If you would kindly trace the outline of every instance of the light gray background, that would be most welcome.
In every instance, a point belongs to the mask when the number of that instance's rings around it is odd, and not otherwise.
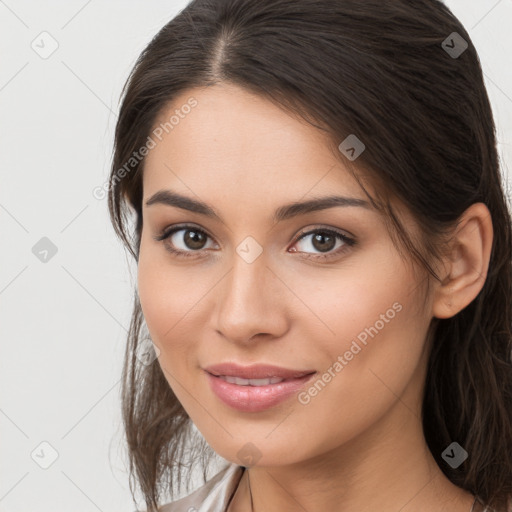
[[[87,0],[49,1],[0,0],[0,213],[2,240],[0,268],[0,317],[2,352],[0,359],[0,512],[111,511],[135,511],[129,492],[119,408],[120,374],[137,268],[128,260],[109,223],[106,199],[96,200],[91,192],[108,178],[115,121],[122,87],[138,55],[160,28],[188,3],[184,1]],[[506,177],[512,158],[512,0],[451,0],[446,2],[468,30],[480,55],[498,129],[499,148]],[[31,249],[43,237],[48,237],[59,251],[45,263],[36,258]],[[42,31],[47,31],[58,44],[58,49],[45,60],[32,48],[32,44],[49,49],[52,42]],[[52,449],[40,443],[50,443],[59,456],[47,470],[38,464],[51,461]]]

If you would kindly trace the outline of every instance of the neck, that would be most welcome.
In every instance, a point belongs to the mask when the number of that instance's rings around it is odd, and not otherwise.
[[[300,509],[315,512],[329,510],[336,512],[359,512],[379,510],[379,512],[470,512],[475,497],[451,483],[444,475],[432,457],[424,438],[420,420],[401,402],[397,402],[393,412],[387,415],[378,426],[335,449],[309,460],[286,466],[255,466],[246,470],[228,512],[295,512]],[[251,495],[253,506],[251,511]]]

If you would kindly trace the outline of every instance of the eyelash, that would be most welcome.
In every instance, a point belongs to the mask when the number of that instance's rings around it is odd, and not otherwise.
[[[331,235],[344,242],[345,245],[332,252],[325,254],[321,254],[301,256],[306,259],[319,260],[328,260],[336,257],[355,246],[357,242],[353,239],[338,231],[330,228],[318,228],[305,232],[301,232],[294,241],[293,245],[309,235],[321,233]],[[166,228],[158,235],[152,238],[159,242],[164,242],[172,235],[177,232],[182,231],[193,230],[211,238],[205,231],[192,225],[177,225],[170,228]],[[166,244],[166,250],[177,257],[182,258],[197,257],[197,253],[205,250],[196,250],[184,251],[175,249]],[[302,253],[295,251],[300,254],[309,254],[307,253]]]

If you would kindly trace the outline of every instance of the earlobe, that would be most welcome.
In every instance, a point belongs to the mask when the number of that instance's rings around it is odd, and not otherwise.
[[[434,296],[432,315],[437,318],[450,318],[459,312],[474,300],[483,287],[487,276],[493,239],[493,231],[491,215],[485,203],[475,203],[468,208],[460,218],[452,236],[450,243],[451,248],[444,262],[447,273],[444,278],[437,286]]]

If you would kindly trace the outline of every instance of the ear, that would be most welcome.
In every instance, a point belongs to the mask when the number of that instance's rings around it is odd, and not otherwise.
[[[461,216],[452,236],[448,253],[443,262],[446,272],[441,282],[437,282],[433,300],[432,311],[433,316],[437,318],[450,318],[463,309],[474,300],[483,287],[487,276],[493,238],[493,231],[491,215],[485,203],[473,203]]]

